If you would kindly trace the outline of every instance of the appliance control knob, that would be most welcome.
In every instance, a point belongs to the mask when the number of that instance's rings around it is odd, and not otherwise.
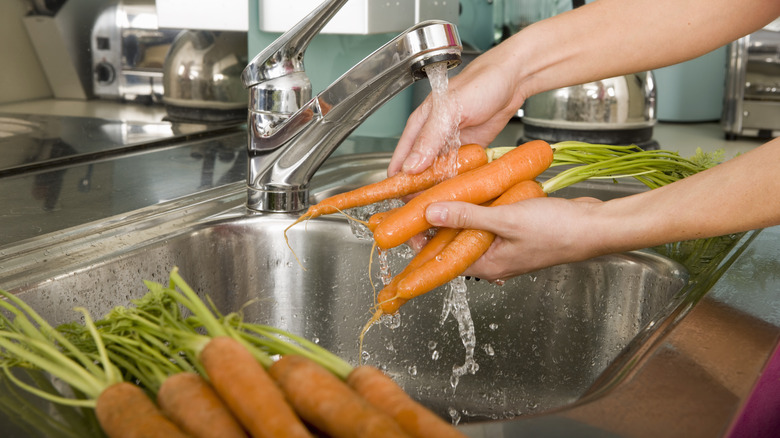
[[[96,78],[96,81],[101,84],[111,84],[115,80],[116,76],[115,70],[113,66],[106,62],[99,62],[95,67],[94,73]]]

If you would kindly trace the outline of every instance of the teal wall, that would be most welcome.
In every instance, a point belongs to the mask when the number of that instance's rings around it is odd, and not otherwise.
[[[306,52],[304,60],[306,71],[312,83],[313,94],[316,95],[355,64],[396,36],[396,34],[356,35],[338,35],[322,34],[314,38]],[[354,133],[359,135],[379,137],[399,137],[412,108],[412,86],[386,103],[364,122]],[[249,3],[249,21],[248,42],[249,60],[277,38],[279,34],[259,31],[258,1],[252,0]]]

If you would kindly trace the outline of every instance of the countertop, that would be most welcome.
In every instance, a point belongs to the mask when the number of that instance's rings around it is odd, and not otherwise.
[[[85,131],[76,128],[67,130],[68,142],[88,151],[75,159],[41,159],[42,154],[53,149],[35,145],[34,163],[47,163],[28,167],[30,171],[22,172],[17,169],[0,170],[0,198],[4,200],[0,208],[0,246],[86,222],[124,213],[199,190],[244,179],[246,174],[246,156],[244,149],[245,130],[242,126],[226,127],[173,124],[167,121],[164,109],[159,106],[124,104],[112,101],[70,101],[46,100],[0,105],[0,117],[64,117],[93,122],[91,129],[100,134],[79,140],[79,133]],[[724,149],[726,159],[762,144],[762,140],[747,138],[727,141],[719,124],[713,123],[659,123],[654,130],[654,136],[661,148],[680,152],[684,156],[693,155],[698,147],[706,151]],[[363,137],[350,139],[337,149],[336,154],[372,151],[393,151],[394,139],[375,139]],[[522,136],[522,122],[514,118],[490,146],[514,145]],[[27,157],[31,145],[16,146],[5,137],[5,146],[0,152],[9,159],[15,155]],[[113,158],[99,153],[100,145],[89,145],[104,137],[111,140],[119,150]],[[145,125],[155,128],[147,131],[137,129]],[[29,164],[16,164],[21,170]]]

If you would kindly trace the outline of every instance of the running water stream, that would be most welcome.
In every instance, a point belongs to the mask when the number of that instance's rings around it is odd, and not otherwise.
[[[459,128],[461,109],[448,92],[449,85],[446,65],[441,62],[425,68],[431,87],[431,95],[429,121],[434,123],[434,129],[440,137],[443,146],[433,164],[435,172],[442,181],[457,175],[457,151],[460,146],[460,133]],[[451,314],[456,321],[460,337],[465,349],[465,359],[463,365],[454,365],[450,382],[453,392],[457,389],[460,378],[466,374],[475,374],[479,367],[474,358],[476,339],[473,321],[470,312],[466,293],[467,289],[464,277],[458,277],[448,285],[448,291],[444,300],[440,322],[443,326]],[[387,252],[381,251],[375,261],[379,266],[379,279],[382,285],[388,285],[392,274],[389,270]],[[399,315],[384,315],[382,322],[392,330],[400,325]],[[362,218],[383,209],[389,209],[390,205],[372,206],[355,213]],[[356,224],[356,228],[366,228]],[[352,229],[358,234],[362,233]]]
[[[449,84],[446,64],[438,63],[424,69],[431,84],[431,112],[428,120],[434,122],[436,128],[440,133],[444,146],[434,164],[437,173],[444,179],[454,177],[457,173],[457,151],[460,146],[460,134],[459,127],[461,112],[459,105],[448,92]],[[467,288],[464,277],[458,277],[448,285],[449,290],[445,299],[440,324],[444,324],[451,314],[457,322],[459,334],[465,349],[465,360],[463,365],[453,365],[453,372],[450,381],[454,392],[460,379],[465,373],[474,374],[479,367],[474,358],[476,343],[476,338],[466,294]]]
[[[448,92],[449,85],[446,63],[436,63],[425,68],[431,87],[431,109],[428,117],[429,123],[433,122],[443,145],[433,165],[435,172],[441,180],[447,179],[457,175],[457,151],[460,146],[460,132],[459,127],[461,112],[459,105]]]

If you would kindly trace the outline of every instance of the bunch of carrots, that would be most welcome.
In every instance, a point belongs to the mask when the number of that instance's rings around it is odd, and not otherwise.
[[[463,146],[458,150],[456,175],[446,180],[435,173],[436,165],[417,175],[400,173],[379,182],[328,198],[312,206],[291,225],[310,219],[386,200],[415,196],[401,207],[375,214],[365,224],[373,233],[374,245],[383,251],[403,244],[416,235],[432,228],[425,218],[425,210],[431,203],[446,201],[462,201],[480,205],[499,206],[537,197],[541,197],[570,185],[592,178],[612,179],[633,177],[653,189],[703,170],[717,163],[699,151],[696,158],[686,159],[673,152],[662,150],[645,151],[635,146],[619,146],[592,144],[571,141],[551,145],[538,139],[516,147],[488,149],[473,144]],[[396,313],[404,303],[447,283],[459,276],[488,250],[495,238],[494,234],[480,230],[438,229],[421,251],[377,294],[375,311],[366,329],[383,315]],[[540,184],[535,179],[548,169],[565,165],[564,170]]]
[[[116,307],[102,320],[94,321],[85,309],[78,309],[85,321],[54,327],[16,296],[0,290],[0,352],[0,366],[10,382],[51,402],[94,409],[100,427],[110,437],[307,437],[318,436],[345,437],[463,437],[458,430],[416,402],[380,370],[367,366],[354,367],[316,344],[276,328],[244,322],[239,314],[220,315],[204,302],[174,269],[168,285],[146,282],[149,292],[132,307]],[[77,397],[66,397],[31,386],[14,375],[15,366],[45,371],[72,388]]]

